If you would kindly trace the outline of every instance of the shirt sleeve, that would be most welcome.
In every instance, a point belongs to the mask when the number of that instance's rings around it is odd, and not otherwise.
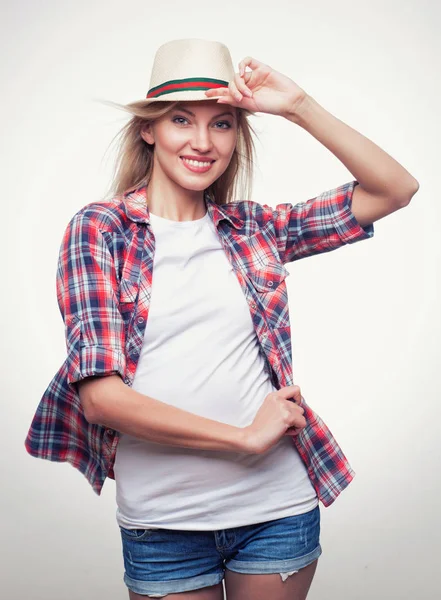
[[[279,252],[282,262],[286,263],[317,254],[333,250],[345,244],[352,243],[373,237],[374,233],[374,227],[372,223],[362,228],[351,210],[353,191],[358,182],[354,180],[350,182],[325,192],[316,197],[295,205],[289,203],[279,204],[272,211],[275,230]]]
[[[67,378],[70,385],[88,376],[105,375],[116,373],[124,378],[126,366],[125,352],[125,329],[118,302],[118,282],[113,257],[102,231],[94,220],[80,211],[70,221],[64,233],[59,254],[56,283],[58,304],[65,326],[65,337],[67,352]]]

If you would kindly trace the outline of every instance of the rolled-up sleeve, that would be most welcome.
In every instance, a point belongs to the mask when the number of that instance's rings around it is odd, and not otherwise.
[[[353,191],[358,182],[355,180],[322,193],[316,197],[295,205],[289,203],[279,204],[272,211],[274,227],[280,256],[283,263],[291,262],[302,258],[329,251],[345,245],[373,237],[374,233],[374,225],[370,224],[364,227],[359,224],[351,210]]]
[[[113,257],[106,240],[108,239],[99,228],[97,221],[83,211],[79,211],[70,221],[64,233],[59,254],[56,283],[58,304],[65,324],[65,337],[67,353],[67,377],[69,386],[88,376],[105,375],[117,373],[124,379],[126,366],[124,349],[125,345],[125,329],[118,303],[118,282]]]

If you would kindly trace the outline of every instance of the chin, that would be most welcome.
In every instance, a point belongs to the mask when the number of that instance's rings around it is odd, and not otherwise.
[[[190,191],[203,191],[213,184],[215,180],[210,179],[202,181],[202,178],[200,181],[189,183],[191,182],[180,182],[179,185],[183,188]]]

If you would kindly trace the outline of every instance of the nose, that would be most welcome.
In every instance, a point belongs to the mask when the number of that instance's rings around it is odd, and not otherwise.
[[[191,141],[191,145],[194,150],[198,150],[199,152],[204,153],[208,152],[212,149],[213,145],[209,128],[202,126],[198,127],[195,127],[193,136]]]

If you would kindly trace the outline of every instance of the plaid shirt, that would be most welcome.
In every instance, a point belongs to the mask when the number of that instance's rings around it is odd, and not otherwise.
[[[120,432],[86,420],[75,383],[85,377],[118,373],[129,387],[133,381],[141,349],[150,306],[155,243],[145,199],[146,187],[141,187],[133,192],[115,197],[109,202],[93,202],[80,209],[68,223],[61,243],[57,273],[57,299],[64,323],[67,357],[43,394],[29,429],[25,442],[26,451],[33,456],[54,461],[67,461],[84,474],[95,492],[100,495],[106,477],[114,479],[113,466]],[[351,210],[352,192],[358,182],[354,180],[304,202],[293,205],[289,203],[279,204],[274,208],[251,201],[241,201],[218,205],[205,195],[207,210],[217,230],[220,241],[234,269],[248,304],[267,371],[276,389],[293,384],[291,337],[286,277],[290,274],[283,264],[373,237],[373,223],[362,229]],[[302,396],[306,427],[292,439],[307,469],[311,481],[323,506],[329,506],[356,475],[326,424],[307,404]]]

